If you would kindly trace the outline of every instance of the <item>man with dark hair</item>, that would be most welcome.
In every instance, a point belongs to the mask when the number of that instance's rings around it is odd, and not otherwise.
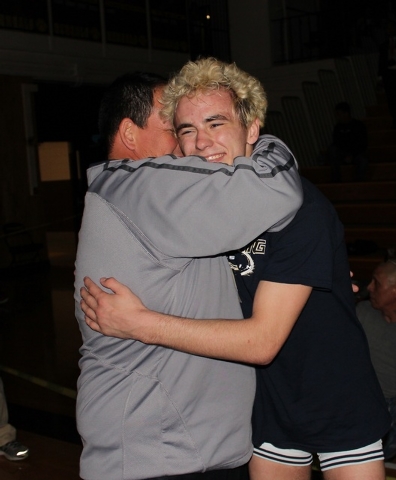
[[[346,164],[352,164],[356,165],[355,179],[359,181],[364,180],[367,167],[367,153],[368,139],[366,125],[362,122],[352,117],[350,105],[346,102],[339,102],[335,108],[335,116],[337,121],[333,131],[333,143],[330,148],[329,153],[332,170],[332,181],[337,182],[341,181],[341,165]]]
[[[152,73],[143,72],[127,73],[117,78],[110,86],[103,96],[100,107],[98,123],[100,136],[106,152],[106,157],[110,160],[128,158],[136,160],[148,157],[160,156],[167,153],[179,152],[178,145],[171,126],[168,122],[164,122],[159,115],[161,108],[159,101],[167,81],[162,77]],[[155,143],[151,140],[155,135]]]

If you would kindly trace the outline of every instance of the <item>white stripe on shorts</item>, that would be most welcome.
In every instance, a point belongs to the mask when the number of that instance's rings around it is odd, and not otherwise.
[[[370,462],[374,461],[383,460],[384,456],[382,446],[382,442],[380,439],[379,441],[367,446],[357,449],[348,451],[325,453],[318,453],[320,465],[322,471],[338,467]]]
[[[292,466],[306,466],[311,464],[313,460],[312,454],[303,451],[292,449],[281,449],[276,447],[270,443],[265,442],[259,447],[255,447],[253,453],[255,455],[268,460],[279,463]]]

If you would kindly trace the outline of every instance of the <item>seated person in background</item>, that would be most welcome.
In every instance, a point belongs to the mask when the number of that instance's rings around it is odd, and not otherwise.
[[[363,301],[357,304],[357,315],[366,333],[370,349],[371,359],[382,389],[392,418],[392,428],[383,440],[384,453],[386,461],[396,456],[396,259],[391,259],[378,265],[373,274],[372,279],[367,288],[370,295],[369,301]]]
[[[329,159],[332,169],[332,182],[341,182],[341,164],[355,164],[356,168],[355,179],[359,181],[363,180],[365,176],[368,162],[366,153],[368,142],[367,130],[365,124],[359,120],[352,118],[350,106],[347,102],[341,102],[335,106],[335,114],[337,122],[333,130],[333,143],[329,149]]]

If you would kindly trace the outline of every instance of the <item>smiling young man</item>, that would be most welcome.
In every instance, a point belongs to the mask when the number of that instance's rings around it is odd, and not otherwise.
[[[197,105],[185,91],[191,110],[205,106],[206,137],[200,134],[203,148],[194,155],[179,159],[172,155],[135,161],[127,160],[110,161],[88,169],[89,185],[77,252],[75,289],[76,313],[83,339],[77,401],[77,425],[83,441],[80,476],[85,479],[188,479],[241,480],[252,451],[250,419],[255,391],[255,372],[249,366],[191,355],[174,350],[101,335],[87,327],[80,305],[80,292],[85,274],[97,281],[104,275],[114,275],[138,293],[151,308],[170,314],[200,318],[224,317],[241,321],[242,315],[234,281],[226,257],[217,255],[242,246],[268,228],[279,230],[291,221],[302,202],[301,185],[296,163],[291,151],[275,137],[257,140],[267,104],[263,88],[258,81],[236,67],[212,59],[202,63],[201,75],[196,77],[203,93]],[[138,131],[125,115],[120,135],[116,121],[113,137],[140,154],[150,155],[149,145],[156,145],[158,132],[149,121],[159,113],[150,104],[148,121]],[[158,125],[169,133],[170,124],[166,120]],[[178,133],[186,142],[187,156],[187,129]],[[231,164],[210,162],[221,158]],[[213,99],[222,102],[219,111]],[[110,102],[115,109],[118,102]]]
[[[114,295],[105,294],[89,279],[85,279],[81,304],[87,323],[94,331],[120,338],[139,340],[149,345],[160,345],[197,355],[265,365],[257,370],[257,389],[253,420],[254,455],[250,463],[250,480],[307,480],[310,476],[313,453],[318,454],[326,480],[385,480],[381,438],[390,426],[386,405],[372,366],[364,333],[356,317],[342,224],[330,202],[311,184],[303,179],[304,202],[292,221],[278,232],[263,232],[243,248],[228,255],[241,298],[245,321],[215,317],[198,321],[150,311],[125,287],[113,279],[102,279],[102,285],[112,290]],[[165,88],[163,114],[173,120],[182,151],[188,155],[200,155],[210,162],[238,166],[238,157],[254,139],[246,125],[255,125],[244,116],[251,99],[241,94],[236,102],[234,93],[224,86],[202,80],[209,74],[204,60],[188,64]],[[200,224],[206,241],[215,244],[219,233],[213,220],[220,221],[225,213],[217,210],[216,199],[230,186],[225,183],[221,188],[198,190],[207,206],[207,219]],[[257,224],[257,217],[252,215],[256,202],[247,186],[230,194],[227,221],[231,232],[236,224],[242,231],[246,218],[235,209],[238,203],[250,198],[249,222]],[[267,138],[273,148],[287,154],[287,147],[272,136],[263,136],[260,141]],[[208,284],[220,302],[227,304],[219,285]],[[169,293],[178,296],[188,293],[177,289]],[[153,302],[149,294],[143,302]],[[246,81],[245,92],[251,86]],[[278,209],[275,201],[271,208]]]
[[[183,97],[179,102],[175,116],[176,134],[179,139],[180,145],[185,153],[195,151],[194,155],[202,155],[209,163],[224,163],[232,165],[236,157],[244,155],[247,149],[251,154],[252,147],[258,136],[258,132],[260,127],[258,119],[254,120],[246,136],[246,130],[241,123],[235,111],[230,93],[225,90],[207,91],[197,93],[193,98]]]

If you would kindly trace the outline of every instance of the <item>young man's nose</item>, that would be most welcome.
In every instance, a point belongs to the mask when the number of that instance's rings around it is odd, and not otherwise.
[[[212,145],[213,143],[209,135],[204,131],[198,131],[196,137],[196,148],[201,151],[208,147]]]

